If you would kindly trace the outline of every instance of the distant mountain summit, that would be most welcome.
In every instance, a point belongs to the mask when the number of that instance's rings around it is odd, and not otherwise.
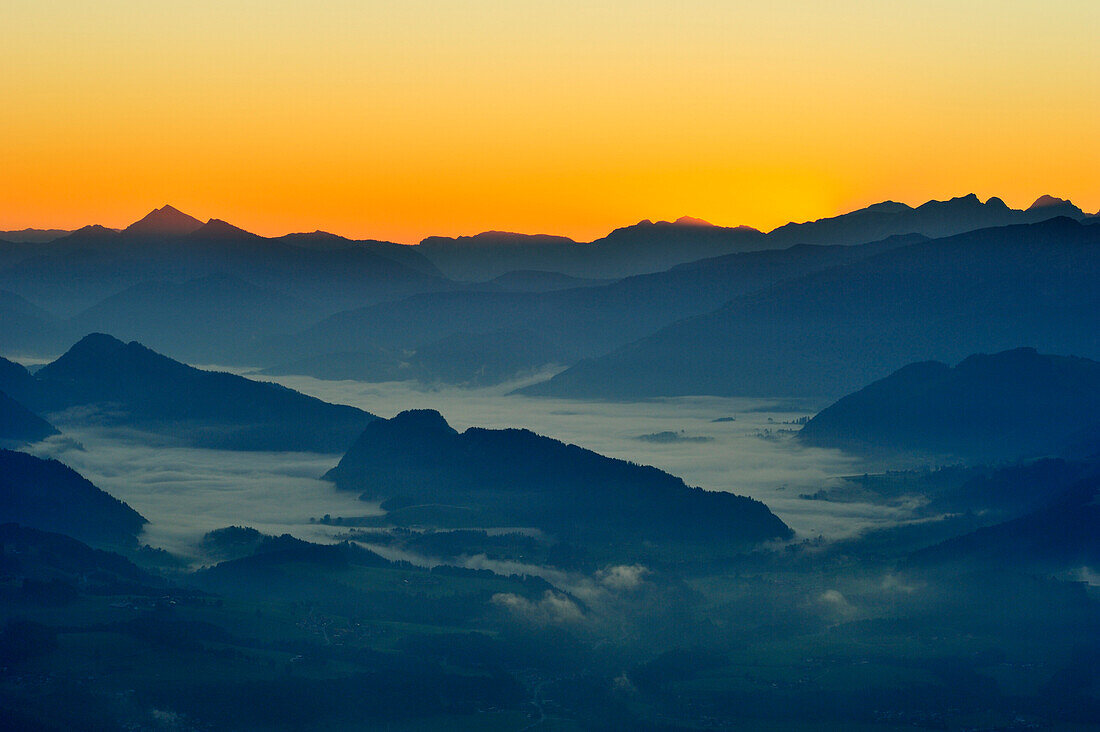
[[[816,416],[799,432],[799,440],[808,445],[842,448],[862,453],[883,451],[933,454],[980,461],[1007,460],[1059,453],[1073,445],[1078,435],[1100,423],[1100,362],[1082,358],[1044,355],[1031,348],[1021,348],[990,355],[971,355],[953,368],[935,361],[911,364],[834,403]]]
[[[203,222],[180,211],[169,205],[155,209],[141,219],[126,227],[122,232],[133,235],[178,236],[189,234],[203,226]]]
[[[611,458],[522,429],[495,430],[471,428],[459,434],[435,410],[412,410],[369,424],[337,466],[324,476],[343,489],[360,491],[364,500],[382,499],[394,522],[478,527],[535,527],[569,540],[599,537],[625,541],[667,540],[716,541],[744,545],[793,535],[789,528],[761,502],[727,493],[704,491],[658,469]]]
[[[1044,194],[1034,201],[1032,205],[1027,210],[1032,210],[1060,206],[1073,205],[1069,200],[1055,197],[1053,196]]]

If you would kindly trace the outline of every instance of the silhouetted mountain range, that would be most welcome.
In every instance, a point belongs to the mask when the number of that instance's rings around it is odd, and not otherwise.
[[[82,339],[58,359],[37,371],[29,382],[11,368],[11,380],[23,383],[20,399],[46,413],[80,407],[81,419],[155,432],[193,445],[231,449],[343,452],[374,416],[352,407],[330,404],[274,384],[252,381],[236,375],[199,370],[153,352],[136,342],[124,343],[108,335],[92,334]]]
[[[360,491],[365,500],[382,498],[392,521],[480,527],[507,526],[534,526],[566,539],[581,537],[626,538],[637,540],[724,541],[735,545],[789,537],[792,533],[763,503],[727,493],[707,492],[659,470],[610,458],[521,429],[495,430],[472,428],[458,434],[437,411],[416,409],[369,425],[336,467],[324,476],[342,489]]]
[[[944,201],[930,201],[915,208],[888,200],[845,214],[811,222],[786,224],[766,234],[747,227],[718,227],[685,215],[674,222],[645,220],[635,225],[619,228],[602,238],[584,244],[559,236],[518,234],[492,231],[468,237],[427,237],[417,247],[450,278],[470,281],[490,279],[511,270],[533,269],[555,271],[578,277],[613,278],[663,271],[678,264],[740,252],[786,248],[797,244],[852,245],[910,233],[939,238],[977,229],[1023,223],[1034,223],[1058,216],[1068,216],[1080,220],[1087,216],[1070,202],[1044,195],[1026,210],[1011,209],[998,197],[982,203],[974,193]]]
[[[515,270],[553,271],[576,277],[617,279],[632,275],[663,271],[678,264],[721,255],[767,248],[763,234],[746,227],[730,228],[711,226],[699,220],[684,217],[674,222],[652,222],[648,220],[615,230],[606,236],[589,243],[580,243],[566,237],[495,232],[487,232],[469,237],[427,237],[416,247],[449,277],[459,280],[474,281],[489,280]]]
[[[1089,359],[1042,355],[1029,347],[990,355],[972,355],[953,368],[938,362],[913,363],[833,404],[811,419],[800,431],[799,440],[810,445],[839,448],[857,452],[914,452],[980,461],[1008,460],[1058,453],[1066,449],[1081,431],[1100,424],[1100,364]]]
[[[919,242],[783,282],[733,300],[715,312],[679,321],[601,358],[583,361],[544,383],[527,388],[525,393],[568,396],[642,397],[699,394],[836,398],[910,362],[931,359],[957,361],[976,351],[995,352],[1027,343],[1044,351],[1100,358],[1100,287],[1100,229],[1062,217],[1037,224],[984,229],[946,238]]]
[[[799,243],[834,244],[849,244],[876,240],[895,234],[914,233],[933,238],[941,238],[978,229],[1028,223],[1035,223],[1059,216],[1065,216],[1079,220],[1087,216],[1071,202],[1045,195],[1039,198],[1027,210],[1010,209],[1001,199],[994,197],[983,203],[975,194],[969,194],[945,201],[929,201],[917,207],[891,201],[879,203],[842,215],[804,223],[790,223],[769,232],[768,239],[774,244],[787,246]]]
[[[0,289],[21,300],[0,303],[0,350],[50,356],[90,329],[115,332],[196,361],[282,367],[330,353],[369,353],[377,349],[413,351],[453,336],[529,331],[555,346],[549,360],[537,349],[522,355],[521,371],[600,356],[682,318],[707,312],[738,296],[808,272],[870,255],[871,248],[841,254],[831,263],[799,249],[787,254],[789,270],[760,276],[768,251],[803,243],[853,246],[874,240],[900,245],[899,237],[939,236],[978,227],[1037,221],[1063,215],[1090,221],[1071,203],[1045,195],[1026,211],[1011,210],[996,198],[983,203],[972,195],[911,207],[889,201],[829,219],[785,226],[766,234],[744,227],[717,227],[687,216],[672,222],[641,222],[585,244],[562,237],[488,232],[471,237],[430,237],[414,247],[379,241],[354,241],[320,231],[266,239],[214,218],[206,223],[166,205],[120,231],[90,225],[49,241],[0,242]],[[355,330],[351,344],[327,334],[344,326]],[[621,287],[592,281],[638,274]],[[212,295],[204,288],[221,282],[224,290]],[[694,276],[696,291],[678,290]],[[595,292],[584,296],[574,291],[590,285]],[[31,302],[52,311],[26,311]],[[316,331],[290,336],[316,322]],[[151,293],[166,288],[163,301]],[[383,324],[401,319],[397,329]],[[356,320],[371,320],[361,329]]]
[[[21,452],[0,450],[0,523],[17,523],[40,530],[67,534],[85,542],[123,546],[134,544],[146,520],[126,504],[109,495],[66,466],[54,460],[43,460]]]
[[[272,289],[331,312],[408,294],[452,286],[415,248],[387,242],[353,241],[325,234],[296,234],[271,239],[260,237],[216,219],[195,227],[197,220],[167,206],[153,212],[121,233],[98,226],[86,227],[49,242],[36,245],[0,245],[0,289],[6,289],[63,315],[73,314],[123,290],[145,282],[184,282],[213,275],[233,276],[258,286]]]

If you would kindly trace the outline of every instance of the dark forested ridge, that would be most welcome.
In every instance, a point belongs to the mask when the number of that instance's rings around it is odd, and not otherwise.
[[[791,531],[760,502],[730,494],[710,492],[686,486],[682,480],[656,469],[613,459],[524,430],[492,430],[473,428],[458,434],[437,411],[416,410],[370,424],[327,478],[343,489],[362,491],[364,498],[385,499],[384,505],[396,511],[438,507],[451,509],[466,526],[534,526],[568,538],[631,534],[643,538],[711,541],[724,540],[732,544],[746,544],[791,536]]]
[[[86,542],[125,546],[133,543],[147,521],[129,506],[104,492],[70,468],[54,460],[45,460],[20,452],[0,450],[0,523],[16,523],[40,530],[67,534]]]
[[[136,342],[124,343],[108,335],[92,334],[82,339],[57,360],[41,368],[24,386],[33,391],[30,403],[47,412],[76,407],[99,407],[88,418],[108,424],[120,424],[158,432],[190,444],[227,449],[283,450],[342,452],[374,416],[350,406],[329,404],[278,385],[254,381],[232,374],[199,370],[159,354]]]
[[[1088,359],[1040,354],[1029,347],[988,355],[972,355],[953,367],[937,362],[913,363],[827,407],[802,428],[798,439],[807,444],[864,452],[886,451],[934,454],[976,461],[998,461],[1065,453],[1085,430],[1100,426],[1100,363]]]

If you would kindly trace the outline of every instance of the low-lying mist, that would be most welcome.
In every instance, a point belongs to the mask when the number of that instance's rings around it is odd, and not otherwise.
[[[339,456],[321,454],[224,451],[145,443],[139,436],[116,430],[66,429],[65,434],[37,444],[30,450],[41,457],[51,457],[65,463],[105,491],[129,504],[149,520],[141,539],[149,544],[186,557],[195,557],[196,545],[206,531],[231,525],[246,525],[272,535],[289,533],[305,540],[328,540],[332,529],[309,519],[325,516],[363,516],[381,513],[376,504],[359,501],[356,494],[336,491],[331,484],[318,478],[338,461]]]
[[[412,382],[367,383],[351,381],[330,381],[298,376],[261,377],[328,401],[356,406],[388,418],[406,409],[427,408],[439,410],[453,427],[524,428],[613,457],[656,466],[705,489],[732,492],[762,500],[802,537],[842,537],[872,526],[893,523],[907,516],[902,509],[858,503],[839,504],[801,499],[800,494],[813,493],[839,476],[865,472],[865,467],[856,458],[835,450],[802,447],[790,438],[798,426],[790,423],[814,413],[820,405],[777,400],[704,397],[686,397],[630,402],[535,398],[512,394],[515,384],[486,388],[424,387]],[[664,432],[681,433],[690,439],[655,442],[638,438]]]
[[[534,398],[511,394],[514,384],[489,388],[425,387],[409,382],[372,383],[322,380],[298,376],[263,377],[330,402],[355,405],[387,418],[409,408],[437,408],[456,429],[522,427],[614,457],[656,466],[708,490],[730,491],[762,500],[803,538],[840,538],[910,517],[904,508],[862,503],[835,503],[799,498],[831,484],[839,477],[865,471],[857,459],[835,450],[802,447],[791,438],[797,419],[813,413],[815,405],[784,401],[703,397],[682,397],[639,402],[612,402]],[[312,522],[310,518],[377,515],[378,505],[359,501],[354,493],[338,491],[319,477],[338,462],[340,455],[207,450],[166,445],[146,434],[61,424],[64,435],[35,445],[34,453],[59,459],[111,494],[130,504],[150,521],[142,540],[152,545],[202,561],[195,547],[204,532],[229,525],[247,525],[269,534],[288,533],[307,540],[327,541],[340,534],[340,528]],[[684,438],[656,441],[639,438],[667,432]]]

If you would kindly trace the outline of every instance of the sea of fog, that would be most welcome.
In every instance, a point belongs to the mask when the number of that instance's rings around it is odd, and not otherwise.
[[[841,476],[865,472],[863,464],[839,451],[803,447],[792,438],[795,420],[813,414],[812,406],[783,401],[702,397],[669,398],[640,402],[614,402],[526,397],[510,393],[516,384],[487,388],[428,387],[406,382],[376,383],[320,380],[301,376],[262,377],[331,402],[354,405],[386,418],[409,408],[438,409],[455,429],[522,427],[611,456],[658,467],[706,489],[733,492],[762,500],[802,538],[847,536],[870,527],[894,523],[907,517],[905,508],[858,503],[834,503],[799,498],[833,484]],[[34,451],[65,462],[106,491],[130,504],[150,521],[143,540],[174,552],[193,555],[195,544],[207,530],[232,525],[252,526],[266,533],[287,533],[314,541],[327,540],[343,530],[310,520],[325,515],[348,517],[379,514],[377,505],[358,501],[354,494],[338,492],[319,477],[338,462],[340,455],[221,451],[150,443],[146,437],[118,430],[84,429],[61,425],[65,435],[39,444]]]

